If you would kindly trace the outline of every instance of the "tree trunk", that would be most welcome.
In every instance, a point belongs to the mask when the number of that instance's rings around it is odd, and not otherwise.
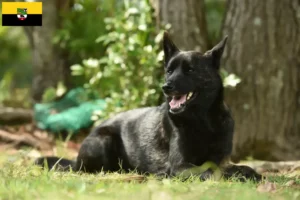
[[[33,100],[37,102],[41,101],[43,93],[47,88],[52,87],[56,87],[58,82],[62,82],[68,85],[69,67],[67,63],[67,58],[62,50],[53,44],[53,38],[56,32],[59,27],[62,20],[60,16],[60,11],[68,9],[71,1],[69,0],[50,0],[43,0],[43,26],[39,27],[25,27],[25,31],[27,35],[32,48],[33,68],[34,76],[32,84],[32,96]]]
[[[224,65],[225,69],[238,75],[242,81],[234,90],[227,90],[227,102],[231,108],[235,119],[235,133],[233,155],[233,160],[236,161],[247,156],[252,156],[257,159],[276,160],[293,160],[300,159],[300,19],[299,15],[300,7],[298,0],[287,0],[283,1],[273,0],[261,1],[263,0],[229,0],[223,30],[223,35],[229,35],[228,44],[224,53]]]
[[[172,38],[175,42],[177,46],[183,50],[197,50],[203,52],[207,50],[209,46],[208,41],[208,36],[206,23],[205,12],[204,0],[151,0],[153,7],[155,8],[157,23],[158,26],[163,25],[170,24],[171,28],[169,32]]]

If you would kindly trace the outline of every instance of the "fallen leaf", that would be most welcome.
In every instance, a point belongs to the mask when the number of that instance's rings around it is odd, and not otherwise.
[[[291,180],[289,181],[284,185],[289,187],[291,187],[289,186],[295,185],[296,182],[293,180]]]
[[[275,192],[276,190],[276,184],[274,183],[268,182],[268,181],[264,183],[259,185],[257,188],[258,193],[259,192],[263,192],[261,193],[266,192]]]

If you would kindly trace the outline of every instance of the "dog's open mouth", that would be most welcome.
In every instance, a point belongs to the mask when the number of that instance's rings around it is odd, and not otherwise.
[[[177,113],[183,111],[184,107],[196,96],[196,93],[194,92],[189,92],[189,93],[181,95],[171,95],[171,101],[169,103],[170,107],[170,111],[173,113]]]

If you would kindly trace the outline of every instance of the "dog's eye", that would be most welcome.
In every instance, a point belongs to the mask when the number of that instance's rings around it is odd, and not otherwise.
[[[173,71],[171,70],[167,70],[167,74],[172,74]]]

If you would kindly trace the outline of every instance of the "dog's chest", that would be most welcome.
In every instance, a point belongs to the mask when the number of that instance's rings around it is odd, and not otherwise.
[[[191,126],[185,127],[178,128],[178,130],[173,137],[170,148],[170,153],[177,152],[178,159],[180,159],[196,164],[200,164],[208,159],[210,154],[213,150],[214,143],[218,140],[217,135],[215,132],[204,126]]]

